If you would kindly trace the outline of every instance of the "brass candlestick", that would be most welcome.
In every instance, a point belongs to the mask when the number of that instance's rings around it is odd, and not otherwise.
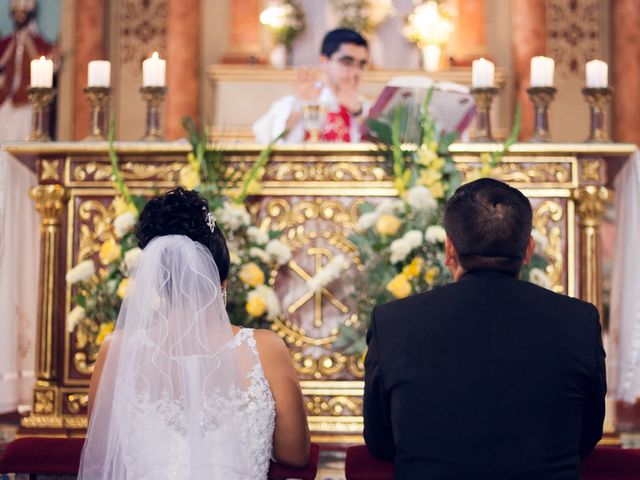
[[[581,90],[588,103],[590,108],[590,133],[587,142],[611,142],[609,136],[604,127],[605,109],[612,97],[613,89],[608,87],[596,88],[586,87]]]
[[[31,132],[28,141],[51,141],[49,133],[49,119],[50,105],[56,93],[55,89],[48,87],[29,87],[27,91],[29,100],[33,107],[33,111]]]
[[[493,142],[494,138],[492,137],[490,116],[493,97],[498,93],[498,89],[494,87],[476,87],[469,90],[475,99],[477,115],[476,132],[475,136],[473,140],[477,142]]]
[[[147,105],[146,128],[145,135],[142,140],[145,141],[162,141],[163,137],[161,129],[161,107],[166,91],[166,87],[146,86],[139,89]]]
[[[535,119],[533,136],[528,140],[531,142],[549,142],[551,139],[549,128],[548,115],[548,108],[556,92],[556,88],[548,86],[550,87],[531,87],[526,90],[534,106]]]
[[[93,86],[84,88],[85,95],[91,106],[90,133],[84,140],[87,141],[105,141],[107,138],[107,122],[111,89],[108,87],[95,87]]]

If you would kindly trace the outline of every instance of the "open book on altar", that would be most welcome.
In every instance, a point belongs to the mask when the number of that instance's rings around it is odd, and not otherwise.
[[[419,135],[421,109],[429,89],[434,87],[429,109],[431,116],[441,131],[450,132],[457,132],[459,137],[469,125],[476,113],[474,97],[469,93],[469,88],[463,85],[451,82],[435,82],[428,77],[416,76],[406,76],[393,78],[383,90],[369,112],[368,119],[386,120],[390,123],[395,108],[403,103],[410,111],[410,118],[416,119],[404,126],[406,141],[415,141]],[[369,129],[365,128],[364,136],[371,138]]]

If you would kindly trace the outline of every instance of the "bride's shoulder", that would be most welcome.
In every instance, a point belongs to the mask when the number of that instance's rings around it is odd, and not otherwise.
[[[288,355],[288,350],[282,338],[276,333],[271,330],[265,329],[254,329],[254,337],[258,351],[261,357],[267,356],[268,357],[279,356],[285,353]]]

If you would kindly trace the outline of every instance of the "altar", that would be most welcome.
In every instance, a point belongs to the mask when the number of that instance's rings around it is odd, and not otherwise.
[[[374,203],[398,194],[392,179],[383,167],[385,157],[374,144],[306,145],[275,146],[262,181],[262,191],[249,198],[249,210],[263,229],[282,231],[282,239],[293,251],[293,259],[271,279],[282,303],[284,312],[269,326],[285,340],[299,374],[313,442],[343,444],[362,442],[363,356],[346,354],[334,346],[339,325],[353,321],[356,306],[346,293],[349,287],[339,280],[321,291],[309,294],[306,280],[316,272],[322,260],[342,254],[354,271],[362,267],[356,249],[348,237],[357,227],[358,209],[365,199]],[[65,282],[65,273],[82,259],[97,258],[100,245],[113,235],[113,212],[108,206],[115,193],[106,143],[77,142],[11,143],[3,149],[34,169],[39,183],[31,192],[42,219],[36,377],[31,414],[22,420],[22,429],[29,434],[80,436],[86,432],[87,387],[95,358],[88,354],[85,343],[66,328],[67,317],[72,307],[71,290]],[[519,143],[513,145],[494,171],[494,177],[522,190],[532,202],[535,228],[549,240],[543,253],[548,263],[545,273],[553,290],[594,303],[602,312],[599,224],[613,176],[636,149],[632,144],[549,144]],[[175,186],[191,150],[188,144],[155,142],[115,142],[123,177],[132,194],[150,196]],[[250,144],[223,144],[215,147],[224,152],[225,167],[239,176],[257,161],[262,146]],[[463,179],[481,167],[481,154],[501,147],[495,144],[456,144],[449,148]],[[605,429],[611,433],[615,428],[611,415]]]

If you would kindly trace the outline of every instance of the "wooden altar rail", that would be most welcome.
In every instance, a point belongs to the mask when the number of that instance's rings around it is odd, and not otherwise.
[[[65,272],[80,260],[96,257],[100,244],[112,236],[110,203],[114,193],[106,143],[25,143],[4,145],[4,149],[35,169],[39,183],[31,193],[42,218],[41,240],[42,249],[38,323],[37,376],[31,415],[22,421],[22,430],[32,434],[79,436],[86,430],[87,387],[93,361],[66,328],[66,317],[72,306],[70,292],[65,283]],[[549,263],[546,273],[554,290],[595,303],[602,312],[599,230],[601,216],[609,195],[610,180],[636,148],[629,144],[520,144],[515,144],[494,172],[494,176],[522,190],[532,201],[535,225],[550,241],[544,253]],[[308,257],[307,246],[341,250],[356,266],[358,259],[346,238],[355,227],[359,202],[397,195],[392,181],[383,168],[384,158],[372,144],[348,145],[293,145],[276,147],[266,170],[262,192],[252,200],[252,211],[264,227],[284,230],[285,240],[298,242],[294,257],[302,266]],[[362,359],[334,351],[335,328],[352,314],[320,308],[294,313],[275,322],[273,328],[287,341],[300,376],[314,442],[349,443],[362,441]],[[190,147],[184,143],[116,143],[123,175],[133,194],[152,195],[176,185]],[[228,170],[239,178],[257,158],[262,146],[247,144],[226,144],[214,146],[224,151]],[[455,144],[450,147],[463,178],[480,167],[479,155],[499,147],[493,144]],[[312,315],[320,315],[321,329],[314,329]],[[610,410],[606,430],[615,430]]]

